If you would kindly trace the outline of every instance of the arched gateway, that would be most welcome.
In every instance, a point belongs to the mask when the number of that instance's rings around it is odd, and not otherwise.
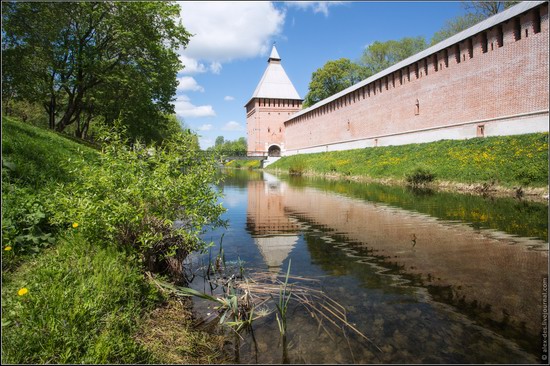
[[[281,150],[279,146],[275,145],[271,145],[268,150],[268,156],[271,157],[280,157],[281,155]]]
[[[246,105],[247,117],[247,127],[248,155],[259,155],[280,156],[284,147],[285,121],[292,115],[301,110],[302,100],[286,73],[281,64],[281,59],[274,45],[266,69],[250,100]]]

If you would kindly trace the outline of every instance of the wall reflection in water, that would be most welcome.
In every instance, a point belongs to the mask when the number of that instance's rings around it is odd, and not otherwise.
[[[380,263],[399,270],[399,275],[410,275],[420,287],[428,288],[433,298],[453,305],[476,320],[524,342],[526,347],[535,349],[540,339],[542,306],[541,292],[542,278],[548,275],[548,244],[540,240],[512,236],[501,232],[477,229],[467,224],[440,220],[431,216],[380,203],[351,198],[328,191],[302,185],[297,187],[264,172],[264,180],[248,180],[247,227],[270,269],[278,271],[295,246],[301,232],[312,226],[322,228],[323,243],[316,246],[314,238],[307,240],[311,258],[333,275],[353,275],[361,280],[362,276],[356,265],[376,258]],[[333,241],[346,243],[327,250],[317,250]],[[341,265],[343,256],[350,265]]]

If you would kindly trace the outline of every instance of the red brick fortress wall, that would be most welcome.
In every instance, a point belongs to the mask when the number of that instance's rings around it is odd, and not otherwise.
[[[525,133],[548,130],[549,86],[549,52],[548,3],[544,3],[492,26],[454,44],[399,68],[389,74],[382,72],[367,83],[362,82],[349,88],[333,100],[328,99],[291,117],[285,123],[285,154],[326,151],[373,146],[432,141],[444,138],[458,138]]]

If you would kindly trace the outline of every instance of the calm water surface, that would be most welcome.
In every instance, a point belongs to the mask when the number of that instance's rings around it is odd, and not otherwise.
[[[313,179],[281,177],[259,172],[227,171],[225,181],[220,186],[229,227],[205,233],[205,239],[219,245],[222,236],[226,261],[243,260],[249,273],[256,271],[283,273],[292,259],[291,271],[293,275],[319,279],[317,286],[346,308],[348,321],[375,343],[380,351],[348,330],[325,332],[301,305],[291,306],[288,318],[287,352],[284,354],[274,315],[254,322],[254,339],[245,333],[230,346],[237,363],[541,363],[543,282],[548,279],[548,205],[509,199],[495,199],[445,193],[415,192],[406,188]],[[198,299],[195,303],[196,312],[204,316],[211,311]],[[190,286],[205,291],[204,283],[197,277]],[[191,259],[197,266],[209,258],[206,254]]]

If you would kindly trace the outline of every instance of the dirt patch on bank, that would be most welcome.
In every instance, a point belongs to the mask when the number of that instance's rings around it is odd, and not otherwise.
[[[137,342],[154,355],[159,363],[174,364],[211,364],[230,363],[223,350],[226,339],[224,336],[211,334],[194,328],[194,319],[191,309],[191,299],[170,298],[166,304],[154,310],[146,317],[136,337]]]

